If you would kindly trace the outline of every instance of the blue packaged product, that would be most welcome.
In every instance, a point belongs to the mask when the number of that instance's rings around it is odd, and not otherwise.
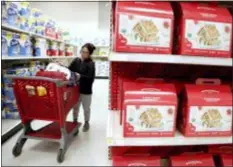
[[[7,32],[3,30],[2,29],[1,39],[2,51],[1,49],[2,53],[1,51],[2,55],[3,56],[7,56],[8,54],[8,47],[7,36]]]
[[[18,110],[16,103],[10,103],[6,102],[5,105],[5,109],[6,109],[11,112],[12,110],[13,112]]]
[[[6,24],[8,19],[7,18],[7,6],[5,1],[1,1],[2,9],[2,24]]]
[[[6,2],[7,12],[7,20],[8,24],[12,26],[19,27],[20,21],[20,17],[18,9],[19,7],[19,3],[17,2]]]
[[[32,45],[30,40],[30,36],[29,35],[21,34],[20,35],[20,40],[19,38],[20,47],[20,51],[19,55],[22,56],[31,56],[32,54]]]
[[[29,18],[31,13],[30,4],[29,2],[18,2],[20,3],[19,7],[20,21],[20,28],[26,31],[29,31],[30,28],[29,23]]]
[[[7,87],[9,88],[5,88],[4,91],[5,92],[4,101],[6,103],[13,103],[15,101],[15,97],[14,92],[12,87]]]
[[[5,119],[19,119],[20,117],[20,116],[18,112],[18,110],[14,110],[16,111],[5,111]]]
[[[7,38],[11,38],[11,39],[8,46],[8,56],[18,56],[20,51],[20,42],[19,44],[20,35],[15,33],[13,34],[8,34],[12,36],[11,37],[7,37]]]
[[[30,16],[31,12],[30,3],[28,2],[20,2],[19,7],[19,12],[20,16],[26,18],[27,20]]]

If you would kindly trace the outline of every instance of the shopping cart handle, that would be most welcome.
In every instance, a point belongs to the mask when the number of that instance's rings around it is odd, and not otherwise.
[[[57,79],[50,78],[46,77],[36,76],[29,76],[31,77],[27,76],[23,76],[9,75],[5,75],[6,78],[12,79],[15,80],[13,79],[28,80],[39,80],[53,82],[55,83],[57,87],[60,87],[71,84],[73,83],[69,81],[64,81]]]

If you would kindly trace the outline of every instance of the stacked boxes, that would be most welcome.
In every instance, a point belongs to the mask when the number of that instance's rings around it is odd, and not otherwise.
[[[125,52],[152,53],[171,54],[172,49],[173,19],[173,12],[171,6],[168,2],[117,2],[114,7],[113,26],[113,36],[114,41],[113,47],[114,51]]]

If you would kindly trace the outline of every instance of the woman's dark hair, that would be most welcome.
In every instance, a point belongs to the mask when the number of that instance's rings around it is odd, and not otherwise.
[[[92,55],[94,51],[96,48],[92,43],[87,43],[83,45],[82,48],[82,50],[85,46],[88,50],[90,55]]]

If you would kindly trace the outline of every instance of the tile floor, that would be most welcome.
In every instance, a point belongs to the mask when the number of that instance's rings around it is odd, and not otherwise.
[[[48,142],[36,140],[28,140],[24,146],[22,153],[18,158],[14,158],[12,154],[12,149],[17,139],[21,132],[16,135],[8,141],[2,146],[2,165],[5,166],[46,166],[98,166],[105,166],[111,164],[108,160],[108,151],[106,143],[106,126],[108,107],[108,80],[104,79],[104,80],[95,80],[94,87],[94,91],[92,103],[91,120],[91,128],[89,132],[85,133],[81,132],[74,140],[71,144],[67,152],[65,157],[65,161],[61,164],[57,163],[56,159],[57,155],[57,151],[59,147],[58,143]],[[42,125],[44,123],[37,121],[33,125],[37,127]],[[83,120],[83,111],[81,110],[80,116],[80,120]],[[71,114],[68,117],[68,119],[72,119]]]

